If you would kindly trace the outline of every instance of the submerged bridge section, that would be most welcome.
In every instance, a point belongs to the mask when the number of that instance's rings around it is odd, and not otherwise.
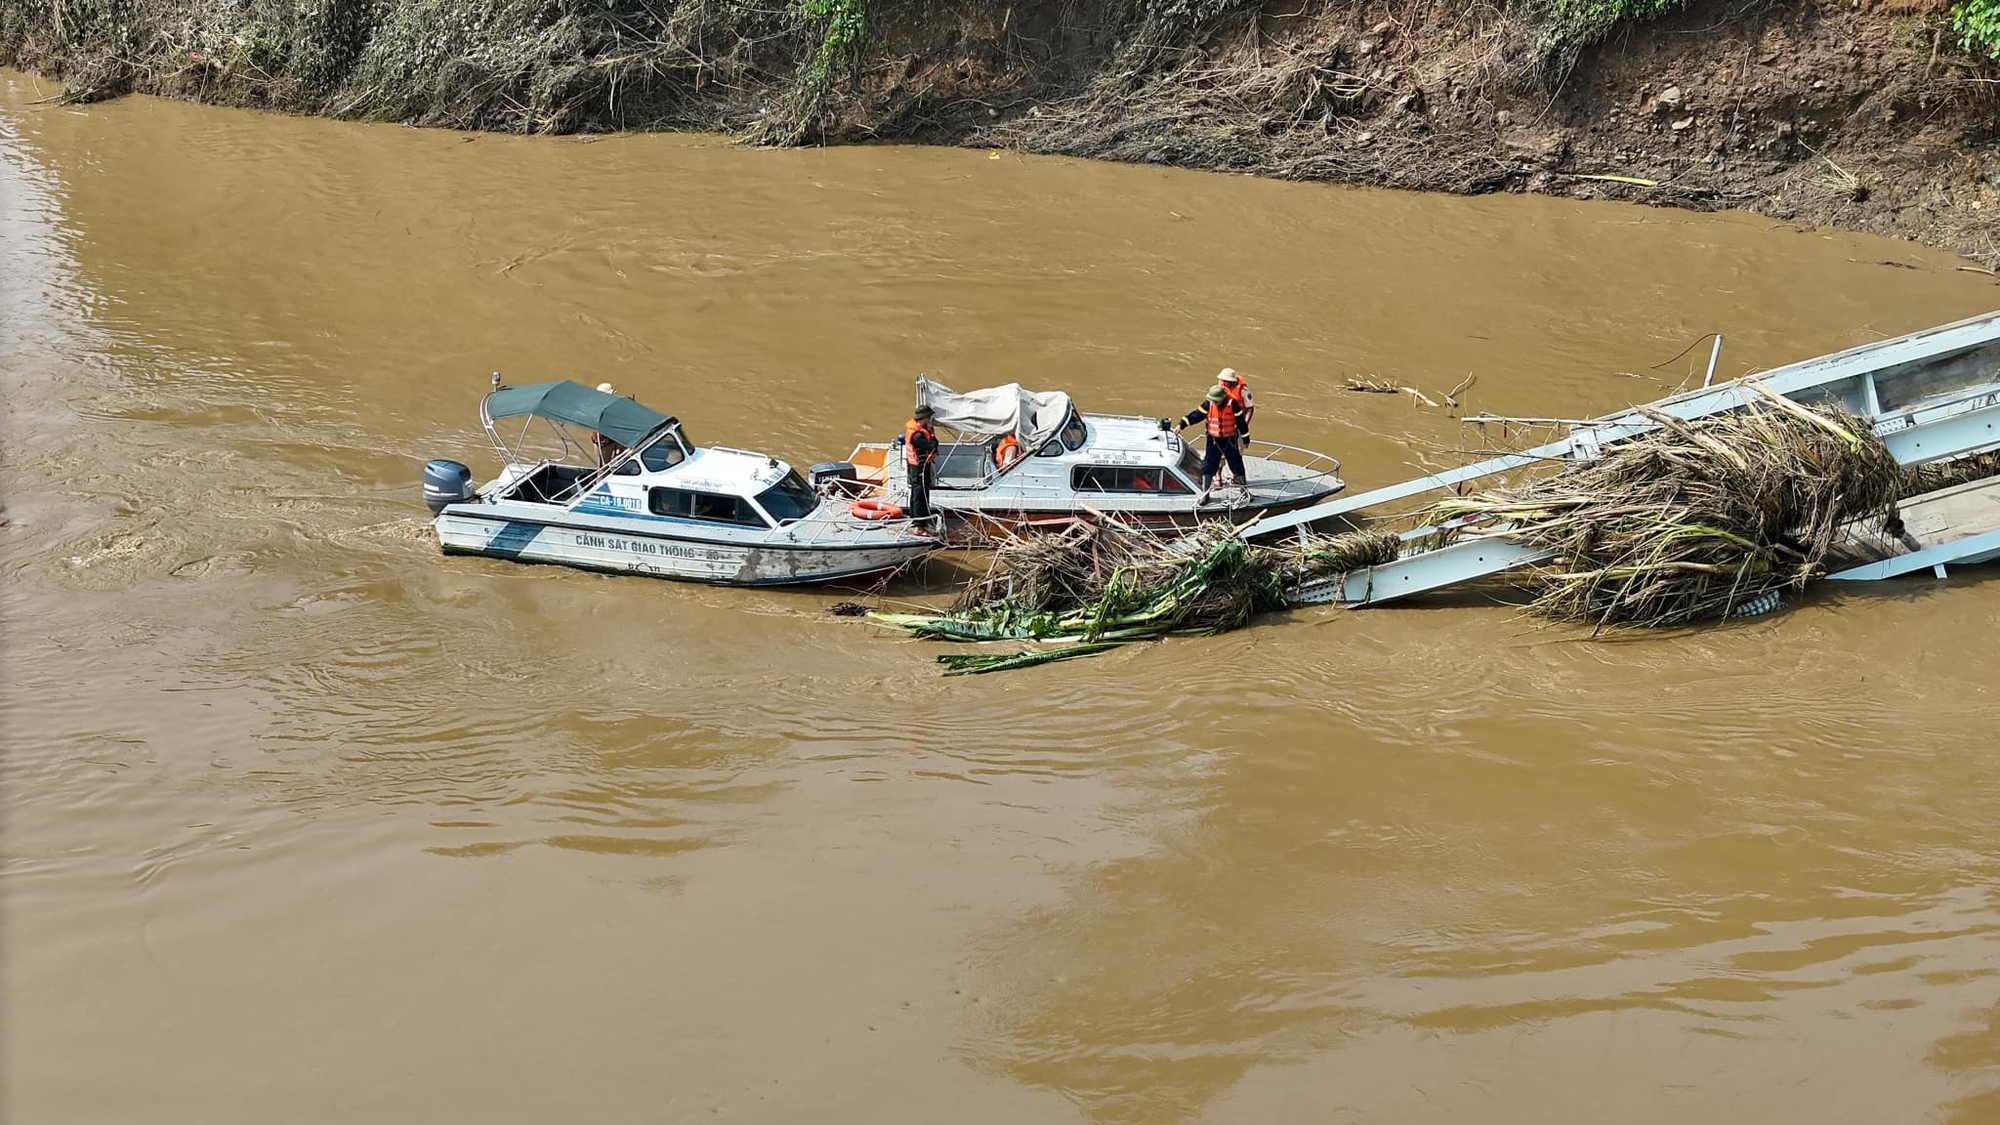
[[[1944,578],[1947,565],[1971,565],[2000,559],[2000,477],[1950,487],[1903,502],[1898,510],[1905,529],[1901,541],[1902,551],[1833,570],[1827,577],[1837,580],[1878,580],[1927,571]]]
[[[1688,419],[1739,410],[1770,392],[1807,405],[1834,401],[1872,424],[1892,453],[1906,466],[1941,462],[2000,448],[2000,310],[1989,314],[1671,396],[1649,405],[1666,415]],[[1397,560],[1311,583],[1296,594],[1296,602],[1370,605],[1483,579],[1549,557],[1511,537],[1502,525],[1465,535],[1442,547],[1422,548],[1441,528],[1421,528],[1403,535],[1406,549]],[[1604,446],[1657,428],[1636,408],[1573,424],[1562,440],[1256,521],[1244,528],[1246,538],[1268,537],[1325,520],[1363,521],[1390,513],[1388,506],[1537,464],[1590,459]],[[1884,541],[1873,558],[1830,576],[1857,581],[2000,558],[2000,488],[1987,480],[1904,502],[1906,533],[1901,541]]]

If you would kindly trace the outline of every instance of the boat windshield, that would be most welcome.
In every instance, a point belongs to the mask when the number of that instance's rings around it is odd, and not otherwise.
[[[1087,437],[1087,431],[1084,421],[1073,406],[1060,433],[1062,442],[1069,451],[1074,452],[1082,449]]]
[[[770,516],[781,524],[803,518],[818,507],[821,499],[800,477],[793,469],[783,479],[759,495],[756,500]]]
[[[660,472],[682,463],[687,457],[687,449],[677,431],[670,430],[640,452],[640,460],[647,471]]]
[[[1190,480],[1199,480],[1201,476],[1201,458],[1194,450],[1193,443],[1183,440],[1180,464],[1182,473]]]

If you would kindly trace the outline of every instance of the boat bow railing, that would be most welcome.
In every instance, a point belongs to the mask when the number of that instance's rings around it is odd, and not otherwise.
[[[1341,467],[1340,461],[1330,455],[1303,448],[1245,436],[1242,440],[1242,452],[1246,455],[1304,470],[1313,476],[1331,476],[1337,474]]]

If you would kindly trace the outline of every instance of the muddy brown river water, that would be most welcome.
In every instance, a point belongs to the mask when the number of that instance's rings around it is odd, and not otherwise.
[[[1088,410],[1185,411],[1225,363],[1257,387],[1262,436],[1335,452],[1358,488],[1444,462],[1468,435],[1407,398],[1341,392],[1355,374],[1441,391],[1476,373],[1468,404],[1502,414],[1578,416],[1653,398],[1701,369],[1700,333],[1724,331],[1724,377],[1996,308],[2000,287],[1921,247],[1752,220],[1529,198],[1443,199],[974,152],[892,148],[760,152],[689,138],[525,139],[326,123],[140,99],[63,109],[34,78],[0,74],[0,376],[4,376],[4,1075],[8,1122],[541,1121],[1674,1123],[2000,1121],[2000,582],[1978,574],[1843,593],[1726,630],[1592,642],[1483,604],[1300,612],[1239,633],[986,678],[941,680],[928,647],[822,611],[841,593],[735,591],[438,556],[417,497],[421,461],[450,455],[491,473],[475,417],[488,374],[606,380],[686,419],[696,438],[819,460],[894,430],[919,370],[961,387],[1012,381],[1071,390]]]

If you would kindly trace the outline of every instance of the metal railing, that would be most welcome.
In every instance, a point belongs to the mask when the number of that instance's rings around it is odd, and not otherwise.
[[[1332,456],[1303,448],[1245,436],[1241,439],[1243,452],[1246,457],[1257,457],[1261,459],[1302,469],[1315,476],[1326,476],[1336,474],[1341,468],[1341,462]]]
[[[1333,476],[1341,470],[1341,462],[1330,455],[1294,446],[1244,437],[1242,449],[1245,456],[1301,470],[1305,475],[1286,479],[1290,481],[1317,479]],[[1082,497],[1148,495],[1143,492],[1077,490],[1065,481],[1058,483],[1012,479],[1007,495],[1029,500],[1066,500]],[[952,477],[949,483],[933,477],[932,491],[959,492],[982,492],[1020,470],[1030,467],[1039,454],[1027,453],[1004,468],[992,466],[980,477]],[[1187,468],[1183,459],[1175,459],[1156,466],[1170,471]],[[891,467],[885,465],[883,483],[877,487],[887,490],[894,477]]]

